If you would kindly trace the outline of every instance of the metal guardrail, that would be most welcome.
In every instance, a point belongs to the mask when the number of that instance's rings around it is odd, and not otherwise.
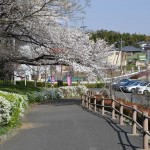
[[[108,83],[112,82],[112,78],[115,82],[115,80],[120,80],[126,78],[130,78],[132,76],[140,74],[146,72],[146,70],[142,70],[140,71],[134,72],[122,75],[113,77],[111,78],[105,78],[106,83]]]
[[[105,98],[101,95],[96,95],[96,93],[92,91],[88,91],[87,94],[81,96],[82,104],[82,106],[88,109],[93,109],[94,112],[97,112],[97,108],[100,107],[101,107],[101,115],[104,115],[105,113],[105,108],[111,108],[111,115],[112,119],[116,119],[116,112],[119,116],[119,124],[122,125],[124,124],[124,118],[125,118],[129,119],[132,123],[132,135],[137,135],[137,129],[141,128],[139,129],[142,131],[143,137],[143,149],[145,149],[145,150],[149,148],[149,138],[150,134],[148,128],[148,122],[150,119],[149,115],[148,117],[148,112],[142,112],[139,110],[138,110],[136,105],[130,106],[123,104],[123,102],[120,102],[116,100],[108,98]],[[132,113],[132,117],[125,114],[124,115],[124,111],[125,109],[130,110]],[[142,119],[142,126],[137,120],[137,116],[138,114],[141,115]],[[107,100],[111,101],[111,105],[107,106],[105,104],[106,101],[109,101]],[[97,102],[101,103],[102,104],[97,104]],[[90,101],[94,101],[93,103]],[[118,109],[116,107],[117,105]]]

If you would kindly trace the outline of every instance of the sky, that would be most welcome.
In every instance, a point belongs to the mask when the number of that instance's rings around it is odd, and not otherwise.
[[[103,29],[106,30],[110,30],[120,32],[120,33],[127,32],[132,34],[133,33],[150,35],[150,0],[91,0],[90,6],[89,7],[85,9],[86,14],[85,14],[83,22],[83,24],[81,20],[81,27],[82,25],[86,26],[86,29],[94,30],[94,31]]]

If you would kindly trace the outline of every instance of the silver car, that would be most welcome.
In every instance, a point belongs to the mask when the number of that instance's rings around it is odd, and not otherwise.
[[[124,87],[123,86],[123,91],[128,92],[135,93],[136,91],[137,86],[139,86],[141,82],[142,81],[136,81],[132,84],[128,85]]]

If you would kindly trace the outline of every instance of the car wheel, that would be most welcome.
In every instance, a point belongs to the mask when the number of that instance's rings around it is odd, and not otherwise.
[[[133,89],[135,88],[131,89],[131,93],[135,93],[135,89]]]
[[[144,95],[148,95],[148,91],[146,90],[144,91],[143,92]]]

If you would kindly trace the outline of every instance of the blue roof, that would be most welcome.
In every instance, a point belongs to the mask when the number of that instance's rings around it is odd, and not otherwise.
[[[125,52],[141,52],[144,51],[140,48],[137,48],[132,46],[126,46],[122,48],[122,51]]]

